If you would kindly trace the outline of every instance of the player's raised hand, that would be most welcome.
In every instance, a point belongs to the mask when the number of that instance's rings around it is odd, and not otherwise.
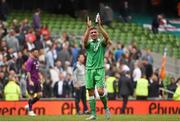
[[[87,26],[89,29],[92,25],[92,21],[89,19],[89,15],[87,18]]]

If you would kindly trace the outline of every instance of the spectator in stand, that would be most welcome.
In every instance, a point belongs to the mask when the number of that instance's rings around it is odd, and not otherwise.
[[[144,56],[142,56],[142,58],[143,70],[141,71],[145,71],[142,73],[145,73],[147,79],[149,80],[151,77],[153,73],[153,59],[149,51],[148,50]]]
[[[76,44],[77,44],[77,48],[79,43],[78,41],[77,43],[77,41],[76,37],[77,39],[76,35],[76,33],[75,35],[72,31],[69,35],[69,40],[70,46],[72,46]]]
[[[36,40],[36,36],[34,31],[31,27],[31,29],[29,29],[27,34],[25,36],[26,44],[28,51],[29,51],[35,48],[35,44],[34,43]]]
[[[22,59],[23,57],[24,62],[27,61],[28,58],[30,54],[29,53],[27,49],[25,47],[22,52],[23,52]],[[24,66],[24,64],[22,65]],[[23,68],[24,68],[25,67],[23,67]]]
[[[16,37],[14,29],[10,29],[7,35],[5,35],[7,36],[2,39],[5,40],[7,44],[8,48],[12,48],[13,50],[13,51],[17,52],[20,48],[19,46],[19,42],[17,38]]]
[[[114,53],[113,52],[115,51],[111,50],[111,47],[110,47],[106,50],[105,57],[107,61],[107,63],[110,63],[108,64],[113,65],[113,63],[115,63]]]
[[[154,18],[151,25],[152,31],[155,35],[156,34],[159,33],[159,29],[158,31],[160,24],[160,20],[161,22],[162,16],[160,15],[158,15],[155,17]]]
[[[128,97],[131,95],[133,95],[133,86],[131,81],[130,72],[122,72],[119,80],[119,85],[118,86],[120,95],[123,99],[123,104],[121,110],[121,114],[124,114],[125,113],[126,105],[127,107]]]
[[[128,0],[121,0],[120,5],[118,6],[120,6],[119,10],[120,16],[119,17],[120,21],[125,22],[129,22],[131,19],[131,17],[129,13],[129,5]]]
[[[121,60],[120,63],[120,71],[123,72],[129,72],[130,70],[129,66],[128,66],[124,60]]]
[[[20,26],[17,19],[13,19],[12,24],[12,28],[13,28],[15,32],[19,32],[20,28]]]
[[[23,55],[22,52],[19,51],[17,54],[16,65],[18,71],[16,72],[18,73],[22,73],[22,69],[23,71],[22,67],[24,63]]]
[[[72,98],[73,96],[73,81],[72,74],[71,74],[67,72],[66,75],[65,81],[64,84],[65,91],[64,89],[64,94],[66,98]]]
[[[139,80],[141,78],[142,74],[142,72],[139,66],[139,64],[140,66],[139,61],[136,61],[134,64],[134,69],[132,75],[133,81],[133,85],[135,89],[135,87],[138,79]]]
[[[54,60],[55,62],[54,56],[54,52],[55,48],[54,45],[51,45],[50,47],[49,45],[49,49],[45,55],[46,69],[47,71],[50,67],[53,68],[54,68],[54,63],[55,65]]]
[[[55,83],[59,81],[59,75],[60,71],[56,66],[55,68],[54,63],[53,54],[49,54],[52,56],[46,57],[47,58],[46,62],[48,63],[49,61],[49,64],[46,64],[46,67],[50,74],[50,79],[52,83],[51,84],[52,89],[53,88]]]
[[[100,3],[100,15],[102,19],[103,24],[104,24],[112,28],[112,24],[111,26],[112,23],[113,17],[113,11],[111,7],[106,4]]]
[[[54,88],[54,86],[56,83],[57,82],[61,79],[59,79],[60,77],[59,78],[60,71],[55,67],[50,67],[48,68],[49,70],[50,79],[51,83],[51,87]]]
[[[16,52],[13,52],[15,51],[11,48],[8,48],[6,54],[7,52],[6,56],[7,58],[7,62],[4,63],[8,64],[8,61],[14,57],[16,56]]]
[[[31,26],[28,19],[26,18],[21,22],[20,27],[20,31],[24,34],[26,34],[31,27]]]
[[[150,77],[149,83],[148,94],[149,92],[148,97],[154,99],[152,100],[156,99],[159,99],[160,97],[160,89],[158,89],[162,86],[161,85],[159,81],[158,77],[154,72],[151,78]]]
[[[21,91],[19,85],[17,83],[17,77],[15,73],[11,74],[9,76],[9,81],[5,87],[4,90],[5,100],[10,101],[19,100],[21,97]]]
[[[177,83],[177,87],[173,96],[173,99],[176,100],[180,100],[180,78],[178,78]]]
[[[72,51],[72,66],[74,66],[74,65],[77,61],[78,53],[79,55],[80,48],[77,47],[79,46],[75,43],[73,46]]]
[[[17,39],[19,43],[19,50],[18,51],[22,50],[24,48],[25,42],[25,37],[24,33],[21,32],[19,28],[14,31],[16,32],[15,36]]]
[[[65,42],[69,41],[69,37],[66,31],[64,31],[60,37],[58,41],[63,44]]]
[[[2,81],[0,79],[0,99],[4,98],[3,97],[3,91],[4,87]],[[0,74],[1,76],[1,72]]]
[[[7,34],[7,30],[4,25],[2,21],[0,21],[0,38],[2,38]]]
[[[3,91],[6,84],[7,84],[8,80],[5,75],[5,72],[3,72],[4,65],[0,65],[0,99],[4,98],[3,97]]]
[[[107,76],[106,80],[106,84],[107,94],[108,100],[115,100],[116,99],[116,95],[115,93],[116,85],[115,87],[116,83],[115,85],[116,81],[116,77],[114,75],[116,74],[112,73],[111,72],[110,76]]]
[[[17,66],[16,62],[17,64],[16,60],[17,62],[17,57],[14,55],[12,55],[12,57],[8,59],[7,65],[8,65],[7,69],[8,67],[8,71],[13,70],[15,70],[17,73],[19,69],[17,69]]]
[[[111,75],[113,71],[112,72],[112,67],[108,61],[108,57],[105,57],[104,59],[104,63],[105,73],[107,76]]]
[[[132,43],[134,44],[131,44],[130,53],[130,60],[135,61],[133,60],[138,60],[141,56],[141,52],[138,48],[136,44]]]
[[[65,80],[65,76],[64,72],[62,72],[59,74],[59,78],[60,80],[55,83],[53,90],[54,96],[58,98],[64,98],[65,96],[64,91],[65,89],[64,84]]]
[[[83,54],[79,54],[78,56],[78,60],[76,64],[74,65],[73,72],[73,83],[75,94],[75,102],[77,114],[82,114],[82,112],[80,110],[79,103],[80,105],[80,100],[82,100],[83,106],[83,113],[88,114],[86,113],[90,113],[88,112],[87,101],[86,93],[85,80],[85,65],[84,67],[85,60],[85,56]]]
[[[170,79],[170,83],[167,87],[168,90],[174,92],[175,92],[175,91],[177,87],[176,81],[174,77],[171,77]],[[170,99],[174,98],[173,97],[173,94],[169,93],[168,94],[167,98]]]
[[[50,38],[50,33],[48,27],[48,25],[43,25],[40,30],[40,34],[44,37],[42,38],[46,38],[44,39],[47,40]]]
[[[40,52],[41,55],[44,51],[45,45],[45,43],[42,39],[39,31],[38,31],[35,33],[36,39],[35,43],[34,41],[35,48],[37,48]]]
[[[5,71],[1,68],[5,68],[3,69],[7,68],[5,66],[1,66],[0,68],[2,71],[0,73],[0,79],[2,86],[3,84],[3,89],[4,87],[7,83],[8,81],[7,72],[3,72]]]
[[[28,31],[28,32],[25,36],[26,41],[30,41],[34,43],[36,41],[36,37],[35,32],[33,28],[30,28]]]
[[[5,40],[1,40],[0,47],[1,50],[3,55],[7,53],[7,42]]]
[[[3,52],[0,51],[0,66],[4,65],[3,58],[4,54],[3,56]]]
[[[151,52],[151,50],[150,49],[146,49],[145,53],[142,57],[142,59],[147,61],[149,65],[150,64],[153,65],[153,61],[154,63],[153,58]]]
[[[137,101],[138,100],[147,100],[148,94],[148,89],[149,85],[148,80],[147,80],[145,75],[141,75],[143,76],[141,78],[137,80],[137,83],[135,89],[136,87],[135,93]]]
[[[61,61],[57,60],[56,59],[55,68],[56,68],[60,71],[58,72],[64,72],[64,69],[63,69]]]
[[[124,45],[119,43],[117,45],[117,50],[115,52],[115,60],[116,62],[121,60],[121,58],[122,54],[126,53],[124,51]]]
[[[65,68],[65,63],[66,61],[71,62],[71,55],[68,49],[69,47],[70,46],[66,43],[62,45],[64,46],[61,48],[63,48],[60,52],[57,57],[57,60],[60,60],[62,64],[63,68]]]
[[[34,25],[32,25],[35,30],[39,30],[41,26],[41,21],[40,16],[41,10],[39,9],[37,9],[34,14],[32,20],[32,24]]]
[[[46,98],[51,98],[52,96],[53,90],[52,92],[53,88],[51,86],[52,81],[51,81],[49,77],[47,77],[43,85],[43,97]]]
[[[23,66],[22,70],[23,69],[20,73],[20,77],[19,80],[20,78],[19,82],[21,90],[22,96],[23,98],[27,98],[27,89],[26,76],[24,64],[23,64],[22,68]],[[26,62],[26,60],[23,61]]]
[[[0,7],[0,20],[5,21],[8,19],[9,9],[9,7],[6,1],[7,0],[1,0]]]

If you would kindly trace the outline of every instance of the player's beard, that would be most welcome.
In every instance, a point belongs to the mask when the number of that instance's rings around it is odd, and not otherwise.
[[[97,38],[92,38],[93,41],[97,41]]]
[[[97,40],[98,36],[97,35],[93,35],[92,34],[91,39],[96,40]]]

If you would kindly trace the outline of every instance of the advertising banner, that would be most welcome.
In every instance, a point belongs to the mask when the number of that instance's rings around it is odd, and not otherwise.
[[[145,114],[143,115],[150,114],[180,114],[180,101],[128,101],[128,103],[127,107],[125,111],[126,114]],[[76,114],[75,103],[73,100],[67,100],[69,101],[61,100],[59,101],[57,100],[53,101],[38,101],[33,107],[34,112],[39,115],[62,115],[67,114],[65,115],[72,114]],[[27,101],[11,101],[13,102],[5,101],[0,101],[0,115],[25,115],[28,113],[27,112],[24,108],[24,107],[27,103]],[[115,101],[109,101],[108,103],[111,114],[120,114],[120,110],[122,105],[122,101],[121,100],[117,100]],[[98,100],[96,103],[96,110],[97,114],[103,114],[104,112],[103,106],[101,102],[101,101]],[[82,111],[83,106],[82,105],[82,104],[80,106]]]

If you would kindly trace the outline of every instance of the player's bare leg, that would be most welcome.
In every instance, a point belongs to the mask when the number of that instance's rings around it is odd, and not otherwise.
[[[110,113],[109,109],[107,105],[107,96],[104,91],[104,88],[97,88],[100,98],[104,106],[106,119],[110,119]]]

